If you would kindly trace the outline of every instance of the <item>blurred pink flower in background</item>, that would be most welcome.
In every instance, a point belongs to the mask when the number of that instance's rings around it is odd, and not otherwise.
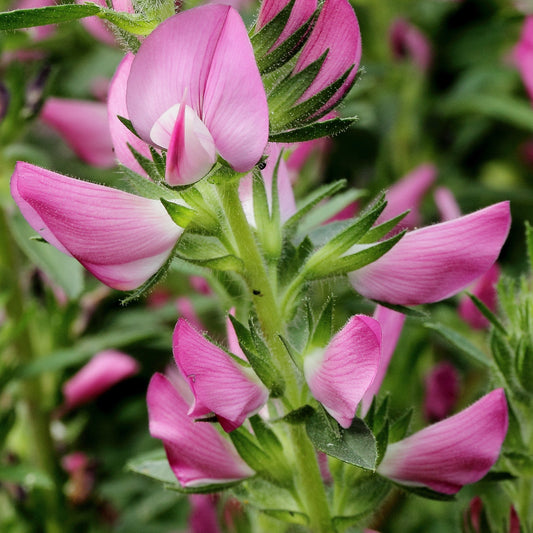
[[[436,365],[429,373],[426,377],[425,382],[424,415],[429,422],[436,422],[445,418],[451,413],[457,402],[459,394],[459,375],[457,369],[450,363],[444,362]]]
[[[533,100],[533,16],[530,15],[525,18],[520,39],[512,53],[512,58],[521,74],[524,85],[531,99]]]
[[[433,55],[432,46],[428,39],[419,29],[406,19],[402,18],[397,18],[392,23],[389,30],[389,39],[391,48],[394,58],[399,60],[406,59],[411,60],[418,69],[423,72],[427,71],[431,66]]]

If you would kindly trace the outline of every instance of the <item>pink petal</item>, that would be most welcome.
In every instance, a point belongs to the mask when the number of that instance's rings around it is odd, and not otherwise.
[[[135,374],[139,371],[139,365],[132,357],[116,350],[107,350],[97,354],[78,372],[63,385],[63,392],[65,399],[66,408],[70,409],[91,401],[97,397],[117,383]]]
[[[402,330],[405,319],[405,315],[382,306],[378,305],[374,313],[374,318],[380,324],[382,335],[381,354],[377,371],[374,379],[362,398],[362,414],[366,415],[372,403],[374,396],[378,394]]]
[[[426,377],[425,382],[424,414],[426,419],[431,422],[437,422],[447,417],[452,411],[457,401],[459,394],[459,377],[458,372],[454,366],[447,362],[443,362],[435,366]]]
[[[431,44],[425,35],[415,26],[403,18],[397,18],[392,23],[390,29],[390,42],[391,48],[396,59],[402,59],[406,56],[413,61],[420,71],[425,72],[431,65],[433,54]]]
[[[201,330],[203,326],[190,299],[186,297],[178,297],[175,302],[176,308],[178,312],[178,315],[185,319],[194,327]]]
[[[94,166],[108,168],[115,166],[115,159],[112,147],[112,142],[107,119],[107,109],[105,103],[59,98],[47,98],[43,108],[40,117],[44,123],[58,132],[81,159]]]
[[[279,162],[277,181],[280,216],[281,223],[286,222],[296,211],[296,205],[293,191],[286,163],[282,156]],[[272,212],[272,184],[275,170],[281,151],[280,145],[276,143],[269,143],[266,148],[265,153],[269,157],[266,161],[266,165],[261,172],[264,181],[270,212]],[[241,201],[247,220],[252,226],[257,227],[254,215],[253,196],[253,175],[250,173],[241,180],[239,184],[239,194]]]
[[[434,191],[434,199],[440,214],[442,220],[445,221],[452,220],[461,216],[461,212],[453,194],[448,188],[440,187]]]
[[[490,268],[497,258],[504,243],[510,227],[510,217],[509,202],[502,202],[457,219],[416,230],[406,234],[390,251],[376,261],[348,275],[355,290],[367,298],[402,305],[415,305],[434,302],[450,297],[464,288]],[[354,246],[352,253],[358,248]]]
[[[261,157],[268,138],[268,111],[265,94],[246,29],[238,13],[228,6],[208,5],[188,10],[171,17],[158,26],[146,39],[141,46],[132,66],[127,89],[127,104],[130,117],[137,132],[148,142],[152,142],[150,133],[153,126],[161,116],[176,104],[184,103],[193,109],[212,135],[217,151],[238,172],[250,170]]]
[[[425,485],[436,491],[448,494],[455,494],[465,484],[473,483],[485,476],[497,459],[507,431],[508,423],[507,406],[503,389],[497,389],[488,394],[466,409],[451,417],[428,427],[398,442],[389,445],[378,471],[382,475],[400,483],[417,486]]]
[[[530,97],[533,101],[533,14],[525,18],[520,40],[513,50],[513,58],[519,70],[523,80],[523,82]]]
[[[495,263],[486,273],[476,280],[469,290],[472,294],[480,299],[491,311],[495,312],[497,307],[497,292],[496,285],[499,279],[500,273],[500,267]],[[489,322],[474,304],[469,296],[465,295],[461,297],[458,309],[459,314],[473,329],[483,329],[489,327]]]
[[[155,374],[150,382],[147,394],[150,433],[154,437],[162,440],[172,469],[181,485],[185,487],[190,487],[235,481],[251,476],[253,472],[238,455],[231,442],[223,438],[210,423],[195,422],[186,414],[190,407],[167,379],[162,374]]]
[[[313,96],[328,86],[344,74],[350,66],[355,65],[342,86],[337,92],[323,107],[329,107],[335,104],[347,91],[356,75],[362,53],[360,32],[358,22],[354,12],[347,0],[326,0],[315,25],[308,40],[304,46],[296,64],[294,72],[299,72],[316,60],[329,48],[329,52],[318,75],[299,101],[303,101]]]
[[[138,287],[159,269],[167,259],[182,231],[171,219],[160,202],[133,195],[119,190],[71,178],[19,161],[16,166],[11,182],[11,193],[22,213],[33,229],[51,244],[63,252],[73,256],[101,281],[111,287],[122,290],[128,290]]]
[[[217,495],[209,494],[192,494],[188,496],[191,508],[191,510],[188,521],[189,527],[189,533],[222,533],[218,525],[218,518],[216,502]]]
[[[235,308],[230,309],[228,317],[226,319],[226,329],[228,344],[229,351],[240,358],[244,361],[248,361],[246,357],[240,346],[238,338],[236,332],[230,319],[229,315],[235,316]]]
[[[317,350],[304,359],[304,374],[312,394],[339,423],[342,427],[347,428],[351,425],[357,406],[375,377],[379,362],[381,349],[381,329],[378,322],[372,318],[361,315],[355,315],[348,322],[333,338],[324,350]]]
[[[138,152],[145,157],[151,159],[151,157],[148,145],[128,130],[128,128],[116,117],[120,116],[129,119],[126,103],[126,91],[127,83],[132,63],[134,59],[133,54],[128,53],[121,62],[116,71],[109,88],[108,103],[108,115],[109,127],[116,158],[123,165],[142,175],[147,175],[135,159],[127,145],[128,143]]]
[[[177,106],[173,130],[168,145],[166,172],[165,180],[171,185],[182,185],[192,183],[202,178],[210,169],[216,160],[216,151],[213,139],[205,125],[189,106],[179,104],[170,109],[174,110]],[[155,141],[154,134],[154,128],[152,128],[152,137]]]
[[[397,216],[406,210],[410,210],[410,212],[395,229],[396,231],[406,228],[414,228],[420,224],[421,218],[419,210],[419,206],[424,196],[435,180],[437,171],[435,166],[431,164],[424,164],[417,167],[392,186],[386,193],[386,197],[388,204],[378,219],[376,223],[379,224]]]
[[[252,371],[241,366],[220,348],[210,342],[193,328],[184,320],[180,318],[177,323],[173,338],[173,350],[176,363],[182,374],[188,382],[195,396],[195,402],[189,413],[190,417],[201,417],[212,412],[217,415],[222,426],[227,431],[231,431],[241,425],[247,417],[256,412],[266,403],[269,394],[268,390],[259,380]]]
[[[316,0],[296,0],[293,7],[286,25],[272,48],[276,47],[297,31],[311,16],[317,8],[317,4]],[[287,6],[288,0],[266,0],[261,3],[260,11],[256,23],[256,30],[258,31],[271,21],[281,10]]]

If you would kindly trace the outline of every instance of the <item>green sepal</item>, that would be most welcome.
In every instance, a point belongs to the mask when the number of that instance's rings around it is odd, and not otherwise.
[[[286,131],[269,133],[269,142],[283,142],[289,143],[306,141],[324,137],[333,136],[342,132],[349,128],[359,118],[355,117],[347,118],[335,118],[315,123]]]
[[[308,344],[307,350],[310,351],[316,348],[324,348],[332,338],[333,330],[334,302],[332,297],[329,297],[326,302],[318,319],[315,326],[309,343]]]
[[[296,425],[305,423],[315,412],[314,408],[307,404],[292,411],[291,411],[279,419],[275,420],[275,422],[284,422],[292,425]]]
[[[191,221],[194,217],[196,213],[194,210],[161,197],[160,200],[169,215],[176,224],[177,225],[182,228],[186,228]]]
[[[506,337],[498,330],[495,329],[491,331],[490,340],[491,353],[498,368],[508,384],[512,386],[516,383],[515,366],[515,354]]]
[[[262,509],[261,511],[262,513],[286,523],[289,523],[303,525],[309,525],[309,517],[305,513],[287,510],[279,509]]]
[[[386,420],[382,428],[375,436],[376,441],[377,457],[376,465],[379,465],[383,459],[388,446],[389,434],[389,420]]]
[[[233,316],[229,314],[229,318],[235,330],[240,346],[254,371],[265,386],[269,389],[271,397],[275,398],[283,395],[285,388],[285,381],[277,369],[272,365],[269,352],[261,338],[257,334],[252,324],[248,329]]]
[[[381,402],[376,402],[376,407],[374,423],[372,429],[373,432],[376,433],[380,432],[385,426],[387,422],[389,411],[389,407],[390,395],[387,393]]]
[[[212,270],[226,272],[235,272],[240,273],[244,271],[244,265],[241,259],[233,255],[228,255],[203,259],[187,257],[177,252],[176,257],[193,264],[199,266],[211,269]]]
[[[297,100],[303,95],[305,91],[312,83],[318,74],[326,58],[328,51],[326,50],[320,57],[301,71],[293,75],[289,75],[276,86],[268,96],[268,105],[271,115],[276,116],[277,113],[283,113],[283,109],[288,110],[293,107]]]
[[[152,157],[152,160],[158,174],[164,179],[166,172],[166,159],[165,155],[160,154],[154,147],[150,146],[149,145],[149,149]]]
[[[493,368],[493,363],[486,354],[474,345],[465,337],[440,323],[425,323],[424,327],[431,329],[437,332],[455,347],[472,360],[485,367],[489,368]]]
[[[286,350],[292,361],[297,368],[301,368],[301,362],[302,360],[301,355],[294,347],[288,339],[281,335],[278,335],[278,337],[284,346]]]
[[[123,172],[126,182],[131,190],[136,194],[143,197],[155,200],[159,200],[164,195],[168,195],[170,199],[173,197],[178,198],[177,194],[170,190],[157,184],[142,176],[125,166],[119,165],[120,170]]]
[[[356,253],[339,258],[331,263],[331,265],[326,264],[316,265],[310,270],[306,272],[306,278],[309,280],[319,279],[332,276],[349,273],[361,268],[377,260],[391,249],[403,236],[406,232],[402,232],[387,240],[368,246]]]
[[[282,130],[290,130],[308,123],[317,121],[331,110],[332,106],[324,109],[324,107],[328,102],[342,86],[355,66],[353,64],[345,73],[331,84],[313,96],[301,103],[290,107],[284,114],[278,113],[285,121],[275,122],[276,116],[273,116],[274,120],[271,124],[271,128],[276,132]],[[336,101],[335,106],[341,102]]]
[[[254,167],[252,174],[252,187],[253,205],[254,217],[257,226],[269,225],[270,219],[270,213],[266,189],[264,181],[260,171],[257,167]]]
[[[414,409],[411,407],[398,417],[394,421],[390,426],[389,433],[389,443],[393,443],[401,440],[405,438],[409,429]]]
[[[399,222],[405,218],[410,211],[408,210],[399,215],[375,227],[368,231],[366,235],[358,243],[364,244],[374,242],[381,239],[386,236],[389,232],[395,228]]]
[[[507,335],[505,327],[495,314],[488,308],[484,302],[483,302],[477,297],[474,294],[467,292],[468,297],[472,300],[473,303],[480,312],[495,328],[499,330],[502,334]]]
[[[229,181],[239,180],[247,174],[247,172],[243,173],[238,173],[231,168],[226,162],[220,162],[220,156],[215,164],[209,172],[203,179],[207,180],[210,183],[217,185],[223,184]]]
[[[150,34],[154,30],[158,23],[156,20],[147,20],[143,15],[139,14],[114,11],[113,9],[101,8],[97,15],[97,16],[110,22],[122,30],[132,34],[145,36]]]
[[[518,476],[510,472],[504,471],[498,471],[494,470],[487,473],[482,479],[483,482],[494,482],[511,481],[517,479]]]
[[[523,388],[530,393],[533,393],[533,345],[530,333],[529,338],[520,338],[518,342],[518,346],[516,350],[516,374]]]
[[[355,416],[350,428],[344,430],[320,405],[306,422],[307,434],[317,449],[342,461],[364,469],[374,471],[376,466],[377,454],[376,440],[367,425],[360,419]]]
[[[117,115],[117,119],[133,134],[137,137],[140,138],[139,134],[138,134],[133,125],[130,119],[124,117],[120,115]]]
[[[159,173],[155,165],[151,160],[144,156],[140,153],[128,142],[127,145],[134,158],[136,161],[151,179],[157,182],[161,181],[162,176]]]
[[[388,302],[385,302],[377,300],[372,300],[377,304],[402,314],[416,318],[425,318],[425,319],[429,318],[429,314],[422,309],[417,308],[413,308],[396,304],[392,304]]]
[[[307,237],[302,240],[296,249],[289,241],[286,241],[283,247],[283,253],[280,260],[279,267],[279,280],[281,286],[285,286],[292,281],[305,262],[305,261],[314,250],[314,246],[310,239]]]
[[[80,4],[68,4],[30,9],[13,10],[0,13],[0,30],[12,30],[46,25],[72,21],[99,14],[104,9],[92,3]]]
[[[268,50],[273,46],[280,36],[288,21],[293,8],[295,4],[295,0],[290,0],[286,6],[262,28],[257,32],[250,36],[250,40],[252,44],[257,61],[263,56],[268,53]]]
[[[289,238],[293,234],[297,227],[297,224],[301,218],[311,211],[311,209],[324,199],[332,195],[346,187],[346,180],[338,180],[338,181],[322,186],[316,189],[304,199],[299,205],[296,213],[287,220],[284,225],[284,231]]]
[[[263,448],[271,455],[283,452],[283,448],[281,443],[276,434],[260,416],[256,415],[249,418],[254,434]]]

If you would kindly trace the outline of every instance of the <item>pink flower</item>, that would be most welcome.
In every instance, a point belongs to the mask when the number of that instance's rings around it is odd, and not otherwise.
[[[510,226],[509,202],[501,202],[457,219],[408,232],[392,249],[376,261],[349,274],[349,278],[354,288],[361,294],[370,299],[403,305],[415,305],[434,302],[450,297],[463,289],[489,269],[497,258],[507,236]],[[356,244],[349,252],[353,253],[359,249]]]
[[[434,199],[442,219],[444,221],[452,220],[461,216],[461,212],[453,194],[448,188],[440,187],[434,191]]]
[[[161,268],[171,253],[182,231],[172,220],[159,200],[148,199],[111,188],[71,178],[22,162],[18,162],[11,180],[11,194],[28,222],[43,238],[62,252],[74,257],[97,278],[108,286],[121,290],[130,290],[139,286]]]
[[[188,415],[189,405],[165,376],[156,373],[152,378],[148,388],[147,397],[150,433],[155,438],[162,439],[170,466],[182,486],[187,487],[194,487],[216,483],[224,483],[243,479],[252,476],[253,472],[240,457],[232,444],[221,435],[210,423],[196,422]]]
[[[426,377],[425,384],[424,414],[426,419],[431,422],[436,422],[443,419],[450,414],[457,401],[459,393],[459,378],[457,370],[450,363],[444,362],[435,366]]]
[[[136,360],[129,356],[121,352],[114,350],[106,350],[97,354],[78,372],[64,384],[63,389],[66,409],[72,409],[90,401],[97,397],[117,383],[135,374],[139,371],[139,366]]]
[[[96,167],[109,168],[115,166],[115,158],[108,123],[106,103],[51,97],[46,100],[40,115],[41,120],[47,125],[57,131],[65,140],[76,154],[84,161]]]
[[[176,308],[179,316],[187,320],[191,325],[197,329],[201,330],[203,326],[200,319],[197,314],[191,300],[186,297],[178,297],[175,301]]]
[[[533,101],[533,15],[529,15],[525,19],[520,39],[513,51],[513,59],[519,70],[522,77],[523,82],[530,97]]]
[[[191,509],[188,521],[189,523],[189,533],[220,533],[221,531],[218,525],[218,520],[216,504],[216,495],[206,494],[192,494],[188,496]]]
[[[432,59],[432,47],[426,36],[415,26],[405,19],[401,18],[397,18],[392,22],[389,32],[390,45],[395,59],[402,59],[406,57],[412,60],[418,69],[423,72],[427,71],[431,65]]]
[[[381,351],[381,329],[378,322],[372,318],[362,315],[354,315],[348,322],[333,338],[324,349],[317,349],[306,357],[304,361],[304,375],[312,394],[339,423],[344,428],[350,427],[358,405],[374,379],[378,368]]]
[[[402,484],[414,486],[426,486],[433,490],[447,494],[454,494],[465,484],[474,483],[486,475],[497,459],[507,431],[508,423],[507,406],[503,389],[497,389],[486,395],[468,408],[453,416],[430,426],[398,442],[389,445],[382,461],[377,470],[380,474]]]
[[[184,319],[180,318],[176,325],[173,338],[173,353],[177,365],[193,392],[195,401],[187,415],[197,418],[213,413],[217,415],[219,421],[225,431],[232,431],[241,425],[247,417],[256,412],[266,403],[270,392],[259,380],[250,368],[240,364],[220,348],[210,342],[187,323]]]
[[[172,185],[191,183],[203,177],[215,162],[217,153],[238,172],[247,172],[261,159],[268,137],[268,110],[265,92],[245,26],[237,12],[229,6],[209,5],[191,9],[168,18],[145,39],[133,61],[128,81],[126,98],[129,117],[141,138],[159,148],[167,149],[166,180]]]
[[[303,70],[312,63],[321,57],[324,52],[328,50],[326,58],[317,76],[298,101],[302,102],[314,96],[340,78],[351,68],[350,72],[341,87],[329,99],[317,113],[317,117],[323,115],[342,99],[351,86],[356,75],[362,54],[361,37],[358,22],[352,7],[347,0],[326,0],[321,10],[317,21],[299,56],[293,72],[295,74]]]
[[[377,305],[374,314],[374,318],[380,325],[382,334],[381,353],[378,366],[375,377],[363,396],[362,401],[362,414],[366,415],[372,403],[374,397],[379,391],[398,341],[405,321],[405,315],[382,306]]]

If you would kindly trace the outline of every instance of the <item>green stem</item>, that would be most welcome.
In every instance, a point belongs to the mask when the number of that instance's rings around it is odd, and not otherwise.
[[[26,306],[26,296],[21,286],[18,275],[20,271],[19,252],[13,240],[4,210],[0,208],[0,256],[4,264],[3,285],[9,292],[9,297],[6,303],[6,310],[10,318],[16,323],[24,324],[23,328],[18,333],[12,344],[19,363],[29,363],[34,357],[34,351],[29,323],[25,320]],[[55,481],[57,470],[52,438],[50,432],[50,418],[43,408],[42,384],[39,378],[23,381],[20,385],[23,411],[27,421],[31,458],[36,467]],[[58,496],[59,491],[55,488],[45,493],[44,498],[48,509],[43,513],[46,517],[45,532],[50,533],[58,533],[64,530],[58,518],[59,507]]]
[[[284,320],[271,281],[264,261],[246,218],[239,198],[237,181],[229,181],[219,186],[219,191],[224,210],[238,247],[240,256],[245,266],[244,276],[267,344],[276,364],[286,380],[286,389],[285,394],[289,404],[294,407],[300,405],[300,374],[280,340],[279,335],[285,333]],[[318,464],[315,450],[302,425],[290,425],[288,435],[292,446],[296,466],[295,483],[310,520],[310,530],[314,533],[329,533],[333,530],[330,517],[329,506]]]

